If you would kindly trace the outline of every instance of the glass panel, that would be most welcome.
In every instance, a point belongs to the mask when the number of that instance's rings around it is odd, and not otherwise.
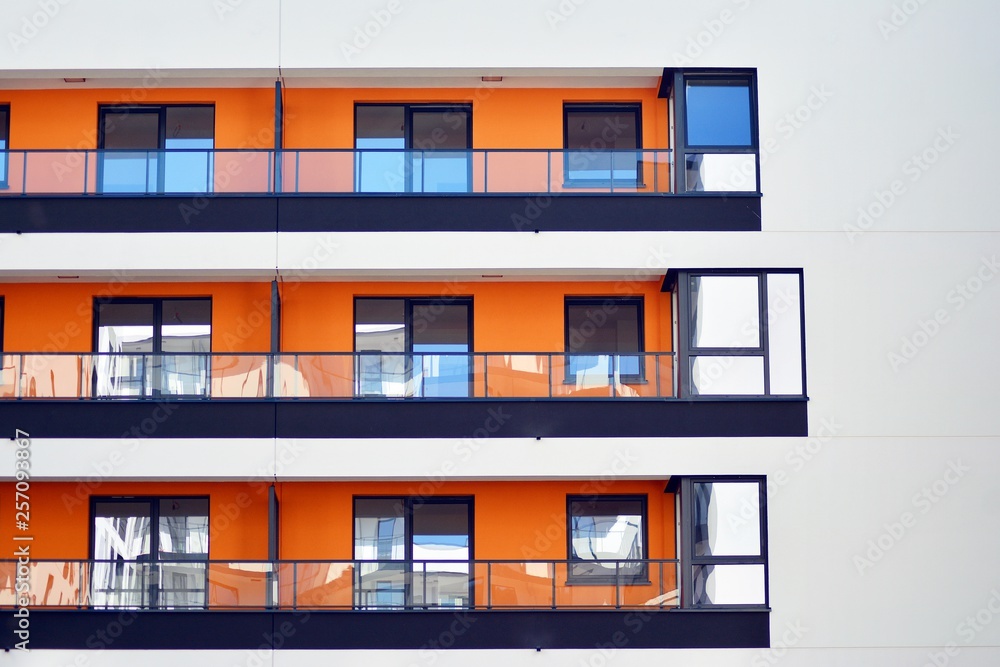
[[[412,190],[416,192],[468,192],[470,188],[470,165],[468,149],[469,112],[459,109],[444,109],[424,110],[416,109],[412,111],[411,144],[413,151]]]
[[[764,395],[764,365],[762,356],[699,356],[691,358],[692,395]]]
[[[413,590],[414,604],[451,607],[469,606],[470,601],[469,574],[469,508],[466,502],[449,503],[431,503],[413,506],[413,539],[412,548],[414,564]],[[465,561],[448,563],[438,561]]]
[[[643,504],[642,500],[593,499],[571,501],[570,506],[572,560],[620,560],[644,558],[643,535]],[[616,563],[571,564],[571,576],[614,576],[616,572]],[[644,571],[641,563],[618,565],[617,572],[621,575],[635,575]]]
[[[101,353],[97,361],[97,383],[96,392],[98,396],[137,396],[150,395],[152,387],[150,355],[154,348],[154,306],[150,303],[103,303],[98,305],[97,316],[98,345],[96,352]]]
[[[156,190],[158,161],[156,151],[159,147],[159,110],[128,109],[119,111],[108,111],[103,114],[103,148],[111,151],[103,154],[102,169],[102,192],[147,192]],[[127,152],[118,149],[139,149]]]
[[[413,395],[408,382],[406,348],[405,299],[372,299],[360,298],[355,300],[355,350],[358,354],[358,366],[356,374],[356,394],[362,396],[400,396]]]
[[[164,354],[161,361],[160,389],[164,393],[178,395],[205,395],[208,387],[208,367],[211,348],[211,299],[179,299],[162,301],[161,349]]]
[[[798,274],[767,274],[767,305],[769,356],[770,390],[772,395],[803,395],[802,376],[802,353],[800,293],[800,282]]]
[[[469,309],[468,304],[445,304],[438,302],[427,304],[414,304],[412,308],[414,385],[414,395],[428,397],[465,397],[469,395],[471,361],[468,355],[470,350]]]
[[[638,377],[642,366],[640,356],[606,356],[610,354],[642,352],[640,324],[641,304],[607,300],[602,303],[578,303],[567,302],[567,351],[574,355],[569,360],[569,372],[573,377],[580,373],[594,376],[594,381],[606,385],[615,374]],[[587,353],[597,353],[601,356],[591,356]]]
[[[495,607],[531,607],[550,608],[554,601],[552,581],[555,567],[553,563],[535,562],[520,562],[510,563],[498,562],[492,564],[490,576],[490,604]]]
[[[6,183],[8,178],[7,165],[8,131],[9,108],[3,107],[0,110],[0,183]]]
[[[405,106],[376,105],[372,106],[356,106],[356,151],[355,160],[355,189],[359,192],[402,192],[406,190],[405,139]]]
[[[691,146],[752,146],[752,134],[751,130],[752,118],[750,87],[748,82],[728,81],[687,81],[686,88],[687,129],[687,143]]]
[[[692,579],[693,585],[692,602],[696,605],[761,605],[766,604],[764,564],[724,564],[722,565],[695,565],[692,569]]]
[[[691,344],[692,348],[759,348],[761,344],[760,329],[758,276],[715,276],[690,276],[690,314]]]
[[[93,524],[93,556],[95,560],[92,575],[92,599],[95,606],[128,607],[149,605],[150,599],[150,552],[151,546],[150,505],[146,502],[97,502],[95,506]]]
[[[406,589],[409,577],[405,563],[388,563],[384,561],[403,561],[405,557],[405,508],[403,499],[355,499],[355,534],[354,559],[378,562],[362,562],[357,564],[355,588],[357,592],[356,604],[365,607],[400,607],[406,603]]]
[[[566,180],[588,180],[606,182],[621,180],[634,183],[637,179],[637,164],[640,158],[634,150],[639,148],[638,131],[638,110],[633,108],[597,107],[593,109],[577,108],[566,108],[566,141],[567,157]]]
[[[751,153],[726,154],[722,153],[700,154],[687,153],[685,157],[686,181],[686,191],[735,192],[757,192],[757,169],[756,154]]]
[[[164,149],[187,149],[181,153],[165,153],[163,192],[176,192],[204,193],[212,191],[213,169],[213,155],[211,150],[214,146],[214,107],[166,107],[166,135],[164,141]],[[206,149],[201,151],[192,149]]]
[[[759,502],[760,485],[755,482],[695,482],[694,487],[694,556],[759,556],[761,552],[761,516]]]
[[[209,544],[208,509],[208,499],[167,498],[159,501],[159,557],[164,560],[186,560],[207,558]]]

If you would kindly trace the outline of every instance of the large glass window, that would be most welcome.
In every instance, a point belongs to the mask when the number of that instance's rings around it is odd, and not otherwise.
[[[215,108],[209,105],[179,106],[109,107],[100,108],[99,148],[103,149],[99,165],[100,191],[112,193],[203,193],[212,191]]]
[[[677,162],[684,169],[677,169],[676,191],[683,192],[759,192],[758,161],[758,134],[756,76],[752,70],[675,70],[672,85],[677,132],[674,145]]]
[[[683,396],[762,396],[771,395],[802,396],[805,392],[801,272],[792,270],[677,271],[677,295],[680,318],[681,388]]]
[[[159,608],[205,607],[206,603],[206,562],[209,557],[209,500],[205,498],[149,498],[131,497],[126,499],[113,498],[95,499],[92,504],[92,555],[94,562],[91,578],[91,600],[94,607]]]
[[[583,187],[634,186],[640,181],[639,165],[641,161],[641,106],[637,104],[592,104],[566,103],[564,107],[564,146],[566,150],[565,178],[567,185],[577,185]]]
[[[630,580],[646,577],[646,569],[643,561],[646,557],[646,498],[642,496],[569,496],[567,502],[570,571],[570,577],[605,583],[617,577],[626,577]]]
[[[682,479],[679,485],[681,510],[683,519],[682,536],[684,543],[682,562],[685,596],[684,605],[694,607],[723,606],[763,606],[768,604],[767,584],[766,535],[766,482],[761,477],[695,477]]]
[[[133,299],[95,300],[94,333],[94,350],[98,354],[95,393],[99,396],[207,395],[209,387],[208,367],[211,348],[211,300],[206,298],[179,298],[147,299]]]
[[[360,192],[421,192],[444,193],[469,192],[471,183],[471,163],[469,151],[471,144],[471,105],[357,104],[355,112],[355,191]]]
[[[472,340],[471,333],[472,304],[470,299],[360,298],[355,299],[355,351],[357,355],[355,393],[361,396],[425,397],[466,397],[470,393]]]
[[[469,563],[472,559],[472,498],[424,497],[360,498],[354,500],[354,559],[358,562],[355,575],[355,604],[363,608],[448,607],[468,607],[472,599]]]
[[[592,380],[595,385],[608,386],[609,380],[630,382],[640,380],[644,366],[642,362],[643,342],[643,300],[639,298],[593,298],[567,297],[565,301],[565,342],[568,359],[567,378],[581,386]]]
[[[9,105],[0,105],[0,187],[6,187],[8,184],[8,160],[9,138]]]

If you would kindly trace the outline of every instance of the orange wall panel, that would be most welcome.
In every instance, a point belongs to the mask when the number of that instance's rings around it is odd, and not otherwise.
[[[11,352],[87,352],[92,350],[93,302],[95,298],[124,297],[155,297],[176,296],[212,298],[212,343],[214,352],[261,352],[270,350],[270,286],[266,283],[129,283],[119,279],[104,283],[27,284],[7,284],[0,287],[0,295],[5,298],[4,349]]]

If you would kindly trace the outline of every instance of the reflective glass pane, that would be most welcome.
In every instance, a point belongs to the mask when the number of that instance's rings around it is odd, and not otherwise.
[[[756,153],[738,153],[734,154],[718,153],[687,153],[685,157],[686,191],[727,192],[757,192],[757,170]]]
[[[638,377],[641,371],[641,357],[626,354],[642,352],[641,315],[642,304],[638,302],[626,302],[608,299],[602,302],[567,300],[566,312],[567,350],[570,354],[568,373],[579,380],[578,374],[591,375],[596,383],[605,385],[614,375]]]
[[[761,347],[758,280],[757,276],[705,276],[690,276],[690,313],[691,347],[696,348],[757,348]]]
[[[800,282],[798,274],[768,274],[766,278],[767,282],[767,303],[770,386],[771,394],[784,395],[799,395],[803,394],[802,377],[802,322],[800,302]]]
[[[161,499],[159,505],[159,557],[164,560],[186,560],[207,558],[209,545],[208,499],[175,498]]]
[[[355,531],[354,558],[361,560],[402,560],[405,556],[405,525],[404,521],[405,509],[403,500],[395,498],[387,499],[355,499]]]
[[[150,303],[104,303],[98,305],[96,322],[98,342],[96,352],[102,353],[97,360],[97,382],[96,393],[100,396],[141,396],[150,395],[152,391],[152,365],[154,361],[150,354],[154,348],[154,306]]]
[[[412,305],[412,350],[414,354],[415,395],[429,397],[468,397],[471,365],[468,354],[470,350],[469,304],[418,303]]]
[[[103,141],[102,148],[107,149],[101,162],[101,184],[103,192],[155,192],[158,180],[159,110],[128,109],[119,111],[108,111],[103,114]]]
[[[362,105],[356,107],[356,121],[355,190],[359,192],[402,192],[406,190],[407,171],[405,150],[405,107],[400,105]]]
[[[409,390],[406,350],[406,302],[402,299],[370,299],[360,298],[355,300],[355,350],[358,354],[357,361],[355,394],[363,396],[406,396]]]
[[[752,118],[751,99],[749,82],[729,81],[686,81],[687,143],[691,146],[752,146]]]
[[[566,179],[572,181],[594,181],[604,183],[619,181],[634,184],[638,177],[638,164],[641,158],[635,149],[640,148],[639,135],[639,107],[611,107],[595,105],[591,108],[581,105],[566,108],[565,146],[567,150],[566,163]]]
[[[584,560],[631,560],[644,558],[643,532],[644,504],[640,499],[596,499],[576,500],[570,502],[571,559]],[[618,566],[614,563],[594,563],[585,565],[575,564],[571,568],[574,575],[595,575],[634,574],[641,570],[641,564]]]
[[[759,500],[760,485],[755,482],[695,482],[694,487],[694,555],[699,556],[757,556],[761,554],[761,516]]]
[[[0,107],[0,183],[5,183],[7,180],[7,156],[6,152],[8,145],[9,109],[6,107]]]
[[[214,146],[214,107],[206,106],[166,107],[166,134],[164,140],[164,149],[184,149],[177,153],[165,152],[163,192],[182,192],[203,193],[212,191],[213,169],[213,155],[211,150]]]
[[[151,541],[150,522],[151,510],[148,502],[96,502],[94,512],[93,541],[93,557],[98,560],[135,560],[142,557],[149,558]]]
[[[691,378],[693,395],[764,395],[764,365],[762,356],[691,356]]]
[[[692,579],[693,589],[692,600],[695,605],[762,605],[766,603],[765,586],[765,568],[763,564],[725,564],[721,565],[695,565],[692,569]]]
[[[470,156],[468,152],[469,111],[459,109],[413,109],[411,130],[412,190],[416,192],[468,192],[470,183]]]

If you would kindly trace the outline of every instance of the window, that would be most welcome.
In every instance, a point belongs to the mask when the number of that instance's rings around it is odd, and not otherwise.
[[[564,146],[566,150],[565,177],[566,185],[583,187],[630,186],[635,187],[641,179],[639,168],[641,160],[641,106],[637,104],[568,104],[564,104]]]
[[[152,498],[131,497],[127,498],[94,498],[91,502],[93,571],[91,575],[91,604],[99,608],[181,608],[206,606],[206,566],[209,556],[209,499],[184,497]]]
[[[682,397],[709,396],[801,396],[805,394],[804,335],[801,272],[796,270],[707,270],[670,272],[667,279],[676,280],[680,336],[680,365]]]
[[[355,299],[355,350],[357,357],[355,373],[355,393],[359,396],[416,397],[434,398],[447,397],[466,397],[470,395],[472,338],[472,301],[464,298],[360,298]]]
[[[102,151],[98,167],[101,192],[110,193],[204,193],[212,191],[215,113],[212,105],[171,106],[104,106],[99,111],[99,147]]]
[[[682,605],[689,607],[739,606],[766,606],[768,602],[766,495],[766,480],[762,477],[694,477],[672,480],[668,489],[680,494],[680,509],[682,517]]]
[[[625,577],[632,581],[646,578],[645,552],[647,542],[646,531],[646,496],[623,496],[599,495],[595,496],[571,496],[567,497],[568,535],[569,540],[568,549],[570,563],[569,578],[578,584],[581,580],[597,583],[615,582],[615,577]]]
[[[471,183],[471,105],[443,105],[357,104],[355,111],[355,191],[360,192],[417,192],[448,193],[469,192]]]
[[[569,356],[567,363],[567,381],[576,382],[577,386],[587,385],[587,379],[598,385],[607,386],[610,381],[639,382],[644,376],[643,349],[643,298],[592,298],[566,297],[565,302],[565,348]]]
[[[355,497],[354,502],[354,560],[359,561],[355,569],[355,604],[362,608],[445,607],[468,607],[472,599],[470,562],[473,558],[472,541],[473,499],[469,497],[383,497],[375,498]]]
[[[681,192],[759,192],[758,161],[758,127],[755,71],[751,70],[675,70],[672,84],[677,133],[674,152],[685,167],[677,170],[676,191]]]
[[[168,298],[158,299],[131,298],[127,299],[94,299],[94,349],[97,354],[94,392],[96,396],[141,397],[166,395],[207,396],[209,388],[209,357],[211,350],[211,300],[207,298]]]
[[[0,105],[0,188],[4,188],[8,186],[8,161],[9,139],[9,119],[10,111],[8,105]]]

